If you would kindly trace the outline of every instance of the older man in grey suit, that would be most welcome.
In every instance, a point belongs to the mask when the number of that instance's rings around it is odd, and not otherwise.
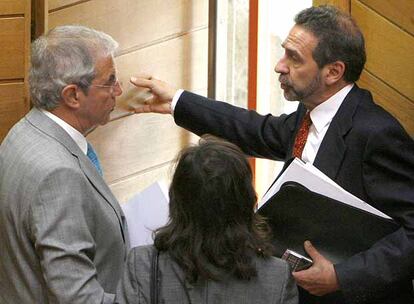
[[[112,303],[117,284],[122,272],[128,246],[128,239],[124,215],[117,201],[102,178],[96,155],[83,135],[94,126],[108,122],[110,113],[115,105],[115,98],[122,93],[116,74],[113,56],[118,44],[106,34],[82,26],[62,26],[54,29],[33,43],[30,77],[31,95],[34,108],[12,128],[0,147],[0,241],[2,245],[0,256],[0,293],[5,303]]]

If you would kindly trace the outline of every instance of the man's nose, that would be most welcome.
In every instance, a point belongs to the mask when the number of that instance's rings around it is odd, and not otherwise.
[[[116,96],[120,96],[123,92],[122,85],[119,81],[115,87],[114,86],[113,95]]]
[[[277,73],[283,74],[287,74],[289,71],[288,67],[285,62],[283,57],[277,63],[275,66],[274,71]]]

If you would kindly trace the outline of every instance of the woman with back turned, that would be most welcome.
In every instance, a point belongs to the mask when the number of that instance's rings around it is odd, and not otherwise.
[[[252,185],[252,173],[248,162],[242,153],[235,145],[216,139],[209,138],[201,141],[199,145],[185,149],[180,154],[169,192],[170,198],[170,219],[167,225],[157,230],[155,234],[154,246],[142,246],[134,248],[130,253],[123,278],[118,288],[117,303],[151,303],[150,288],[152,263],[159,252],[157,269],[158,282],[156,292],[158,296],[158,303],[238,303],[280,303],[293,304],[298,302],[297,288],[293,280],[287,263],[272,256],[272,247],[269,242],[268,227],[254,210],[256,195]]]

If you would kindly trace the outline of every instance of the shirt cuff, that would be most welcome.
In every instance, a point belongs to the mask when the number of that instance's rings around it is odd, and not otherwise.
[[[184,91],[183,89],[178,89],[174,95],[174,96],[171,102],[171,114],[174,115],[174,111],[177,103],[181,95]]]

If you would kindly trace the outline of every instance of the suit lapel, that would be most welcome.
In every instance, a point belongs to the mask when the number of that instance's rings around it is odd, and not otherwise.
[[[355,83],[351,91],[347,95],[333,119],[322,142],[315,158],[314,165],[318,168],[333,180],[335,180],[346,152],[347,147],[345,141],[345,137],[352,127],[352,121],[354,113],[358,106],[360,100],[359,95],[360,90]]]
[[[73,157],[77,158],[81,169],[92,185],[102,196],[113,209],[117,217],[120,224],[124,239],[127,240],[125,237],[125,218],[119,204],[109,188],[94,166],[70,136],[56,123],[41,112],[40,110],[34,108],[27,114],[26,118],[32,125],[46,134],[53,138],[60,143],[71,153]]]
[[[126,229],[126,219],[120,206],[118,202],[105,182],[94,166],[88,158],[81,152],[78,158],[79,163],[81,169],[90,182],[94,187],[105,199],[113,209],[117,216],[120,224],[123,237],[124,241],[128,243],[128,239],[126,236],[127,232]]]

